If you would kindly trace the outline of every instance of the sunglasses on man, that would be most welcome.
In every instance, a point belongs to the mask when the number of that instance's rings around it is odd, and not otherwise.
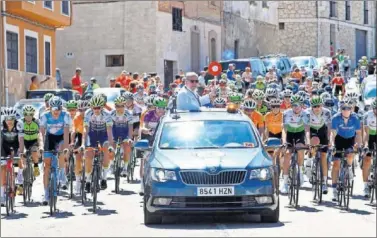
[[[341,108],[341,110],[348,111],[350,111],[352,108],[348,106],[345,106]]]
[[[126,106],[124,105],[115,105],[116,108],[124,108]]]
[[[319,105],[315,105],[317,106],[312,106],[312,108],[320,108],[322,106]]]
[[[93,107],[93,110],[100,110],[102,108],[100,107]]]
[[[191,83],[198,83],[200,81],[198,80],[190,80]]]

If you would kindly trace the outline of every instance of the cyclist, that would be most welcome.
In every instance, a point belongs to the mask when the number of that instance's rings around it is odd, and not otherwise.
[[[78,150],[82,143],[82,138],[84,131],[84,116],[86,111],[89,107],[89,101],[84,100],[80,100],[78,103],[78,112],[73,119],[73,126],[71,136],[71,145],[74,149],[75,157],[75,172],[76,178],[79,178],[82,171],[82,161],[83,155],[82,151]],[[76,179],[76,185],[75,187],[76,193],[80,193],[81,187],[81,181],[80,179]]]
[[[340,112],[333,116],[331,126],[332,130],[331,135],[330,145],[334,145],[337,150],[353,150],[353,148],[360,148],[362,140],[361,135],[361,124],[359,119],[355,113],[352,113],[352,105],[348,102],[341,101],[340,108]],[[340,153],[336,153],[333,158],[332,177],[331,175],[332,180],[333,196],[332,200],[337,202],[337,184],[340,166],[340,159],[342,155]],[[353,177],[352,168],[353,158],[354,156],[352,152],[347,155],[347,163],[349,166],[350,176],[351,180]]]
[[[126,92],[122,95],[125,99],[125,108],[128,112],[129,114],[133,115],[133,121],[132,119],[133,127],[133,132],[134,134],[132,138],[136,136],[138,136],[139,132],[140,124],[140,117],[143,111],[141,107],[134,103],[134,97],[133,93],[129,92]],[[151,97],[155,97],[153,96],[148,96]]]
[[[122,165],[123,168],[121,174],[126,177],[127,173],[127,169],[128,163],[130,159],[132,139],[133,137],[132,116],[129,112],[125,110],[125,98],[122,96],[118,96],[114,101],[115,107],[117,109],[111,112],[111,116],[113,123],[112,127],[114,140],[116,141],[120,138],[120,145],[123,149],[123,161]]]
[[[156,130],[161,117],[165,114],[165,110],[167,106],[167,101],[161,97],[157,97],[153,99],[153,104],[155,108],[155,109],[151,110],[145,115],[144,120],[144,126],[142,129],[142,133],[145,137],[143,138],[148,139],[151,145],[152,144],[154,140],[154,134]],[[142,159],[141,163],[140,168],[141,188],[139,193],[142,194],[144,193],[143,174],[144,165],[144,161]],[[148,159],[148,154],[144,154],[144,159]]]
[[[78,102],[74,100],[70,100],[66,103],[65,107],[69,113],[72,119],[76,116],[77,111],[78,107]]]
[[[104,148],[104,155],[102,163],[102,173],[101,188],[106,190],[107,186],[107,178],[109,170],[109,166],[110,162],[109,154],[112,150],[111,146],[114,142],[113,138],[112,127],[113,123],[110,114],[104,108],[106,102],[101,95],[96,95],[91,99],[90,104],[90,108],[85,112],[84,119],[84,131],[82,139],[82,143],[81,147],[86,146],[85,155],[85,167],[86,165],[85,178],[86,182],[85,187],[86,192],[90,193],[91,185],[91,175],[93,167],[93,160],[94,154],[93,147],[97,147],[99,141],[100,146]]]
[[[283,127],[282,138],[283,144],[289,143],[293,146],[301,147],[305,145],[305,113],[302,109],[304,100],[301,96],[297,95],[293,95],[291,98],[291,102],[292,108],[285,111],[283,115]],[[280,189],[281,193],[286,194],[288,191],[288,175],[291,156],[289,149],[285,155],[283,167],[283,182]],[[301,150],[297,152],[298,156],[298,163],[300,171],[303,171],[304,153],[305,151]],[[303,177],[303,173],[301,173],[300,181],[302,186],[304,181]]]
[[[255,90],[253,94],[253,98],[257,104],[256,110],[262,114],[263,115],[264,115],[268,112],[268,108],[264,101],[265,97],[265,96],[264,92],[259,90]]]
[[[306,135],[307,141],[310,141],[310,144],[314,146],[317,145],[322,145],[324,146],[329,145],[329,141],[331,130],[328,128],[331,128],[331,111],[323,107],[323,102],[320,96],[313,96],[310,100],[310,108],[306,109],[305,114],[306,112]],[[323,194],[327,194],[328,191],[327,186],[327,175],[328,171],[327,167],[328,163],[327,158],[327,148],[321,148],[321,158],[323,181],[322,188]]]
[[[34,117],[36,109],[31,105],[27,105],[23,107],[22,113],[24,117],[20,121],[19,119],[20,127],[19,139],[20,141],[20,150],[22,153],[25,149],[31,152],[31,157],[34,164],[34,176],[36,177],[40,175],[40,172],[38,164],[40,156],[39,150],[40,144],[41,146],[40,139],[40,124],[39,120]]]
[[[273,99],[269,102],[271,110],[271,111],[266,114],[264,118],[265,126],[265,138],[277,138],[282,139],[282,130],[283,118],[283,114],[280,109],[281,101],[280,99]]]
[[[226,106],[226,102],[224,98],[218,97],[216,98],[215,98],[213,103],[215,108],[225,108]]]
[[[291,97],[293,96],[293,92],[291,90],[287,89],[286,88],[283,92],[283,101],[280,107],[283,111],[287,109],[290,109],[291,107]]]
[[[336,77],[333,78],[331,82],[331,84],[334,88],[335,85],[334,94],[336,97],[340,96],[340,92],[342,96],[343,94],[344,96],[345,89],[344,84],[345,86],[345,82],[343,78],[342,78],[340,73],[336,73]]]
[[[264,92],[266,88],[266,82],[265,84],[263,76],[259,76],[261,75],[257,76],[256,81],[256,82],[251,84],[251,88],[260,90]]]
[[[266,91],[265,98],[267,103],[271,101],[269,100],[276,99],[278,97],[278,93],[277,89],[273,88],[267,88]]]
[[[1,139],[2,137],[1,154],[2,158],[6,159],[7,157],[11,155],[11,147],[14,151],[14,155],[18,154],[20,142],[18,136],[21,129],[20,125],[16,119],[16,114],[17,114],[15,109],[10,107],[11,108],[3,108],[2,113],[4,118],[1,124]],[[4,191],[6,184],[6,167],[2,161],[1,166],[1,188],[0,186],[1,193],[1,206],[4,206],[5,200],[5,191]],[[23,169],[21,161],[18,162],[19,168],[16,180],[16,184],[18,188],[17,190],[18,194],[22,189],[23,180],[22,171]]]
[[[236,105],[236,109],[239,109],[242,102],[243,96],[243,95],[239,93],[232,92],[228,94],[228,102],[231,103],[235,104]]]
[[[50,110],[46,112],[41,116],[40,125],[40,130],[42,137],[42,141],[44,141],[44,188],[45,190],[43,204],[47,206],[49,199],[48,187],[49,181],[49,175],[50,171],[52,154],[51,152],[57,149],[60,153],[64,149],[68,149],[70,127],[72,123],[70,116],[66,111],[63,111],[63,103],[61,98],[54,96],[49,100]],[[66,188],[67,179],[65,175],[65,155],[59,154],[59,180],[61,184],[63,189],[67,189]]]
[[[45,105],[40,108],[39,111],[39,117],[41,117],[41,115],[45,112],[46,112],[50,110],[49,101],[53,96],[54,98],[54,94],[50,93],[46,93],[43,98],[44,98],[45,104]]]
[[[262,114],[256,110],[257,104],[254,100],[245,100],[243,104],[243,111],[250,119],[254,124],[256,128],[257,128],[259,132],[261,137],[263,137],[264,133],[264,119]]]
[[[376,99],[372,102],[371,107],[371,109],[365,114],[363,122],[365,134],[364,132],[364,145],[366,149],[368,148],[371,150],[376,150],[377,136],[377,99]],[[368,183],[368,179],[370,171],[371,163],[372,162],[371,153],[367,153],[364,158],[363,160],[362,167],[363,178],[364,184],[364,195],[365,197],[369,197],[370,191]]]

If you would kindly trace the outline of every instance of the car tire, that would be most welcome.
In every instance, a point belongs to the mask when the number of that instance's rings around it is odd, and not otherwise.
[[[280,208],[280,201],[278,201],[278,205],[276,209],[271,213],[267,215],[261,215],[261,222],[264,223],[275,223],[279,222]]]
[[[144,198],[144,204],[143,208],[144,212],[144,224],[147,225],[161,224],[162,222],[162,216],[160,215],[156,215],[152,213],[149,212],[146,207],[146,202],[148,199],[145,195]]]

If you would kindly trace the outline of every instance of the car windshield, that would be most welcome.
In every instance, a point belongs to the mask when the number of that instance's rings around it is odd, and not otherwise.
[[[169,122],[164,125],[159,144],[159,149],[196,149],[219,148],[245,148],[256,147],[258,143],[249,122],[237,121],[227,121],[209,120],[207,121],[197,121],[175,122]]]
[[[364,97],[367,99],[370,98],[375,98],[376,96],[376,88],[374,84],[374,87],[367,88],[365,91]]]
[[[107,102],[111,102],[110,103],[114,102],[115,98],[121,95],[121,90],[113,90],[109,88],[105,89],[106,88],[102,89],[98,90],[99,89],[94,90],[94,95],[102,94],[102,93],[106,95],[107,97]]]
[[[303,66],[305,67],[309,67],[309,59],[303,58],[291,58],[292,64],[296,64],[299,67]]]
[[[40,109],[44,106],[44,102],[20,102],[16,103],[14,107],[15,107],[16,111],[20,114],[18,115],[22,115],[22,110],[25,105],[31,105],[36,109],[36,113],[35,117],[37,118],[39,117],[39,113]]]
[[[277,67],[277,59],[275,58],[267,58],[269,59],[264,59],[263,62],[267,70],[269,70],[273,66]]]
[[[265,73],[263,68],[262,65],[261,65],[259,60],[251,60],[251,66],[252,70],[257,72],[261,74],[264,74]]]

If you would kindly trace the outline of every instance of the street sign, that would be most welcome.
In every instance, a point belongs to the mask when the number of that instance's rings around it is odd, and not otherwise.
[[[222,70],[221,64],[215,61],[214,61],[210,63],[208,67],[208,73],[214,76],[217,76],[221,74]]]

